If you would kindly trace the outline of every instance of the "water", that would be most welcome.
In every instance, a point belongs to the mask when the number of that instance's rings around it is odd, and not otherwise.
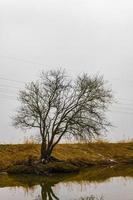
[[[61,175],[48,177],[28,176],[18,176],[0,175],[0,200],[133,200],[133,166],[120,166],[122,167],[99,168],[95,168],[87,169],[77,174],[65,175]]]

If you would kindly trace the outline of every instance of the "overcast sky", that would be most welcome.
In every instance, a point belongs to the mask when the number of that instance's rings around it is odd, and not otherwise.
[[[15,130],[11,125],[11,117],[18,105],[16,98],[18,90],[23,87],[23,82],[31,81],[37,78],[41,70],[46,70],[60,67],[65,68],[70,75],[76,75],[82,72],[86,72],[90,74],[97,73],[103,74],[105,79],[108,80],[113,90],[118,103],[113,106],[107,116],[112,122],[115,127],[107,135],[107,139],[114,141],[133,138],[133,50],[133,1],[129,0],[66,0],[1,0],[0,3],[0,142],[9,143],[21,142],[28,134],[24,133],[20,130]]]

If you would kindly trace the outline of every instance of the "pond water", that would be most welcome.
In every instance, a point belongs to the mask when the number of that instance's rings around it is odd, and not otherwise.
[[[133,166],[122,166],[120,167],[96,168],[87,169],[77,174],[65,175],[61,175],[48,177],[28,176],[18,176],[0,175],[0,200],[133,200]]]

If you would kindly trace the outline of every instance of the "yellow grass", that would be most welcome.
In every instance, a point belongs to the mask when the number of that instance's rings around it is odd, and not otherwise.
[[[128,161],[133,161],[133,142],[127,142],[111,143],[98,141],[98,142],[93,143],[79,144],[58,144],[56,148],[54,149],[53,156],[57,157],[59,159],[76,163],[81,163],[79,164],[86,163],[96,163],[105,161],[109,159],[112,159],[119,162]],[[39,158],[40,150],[40,145],[38,144],[19,144],[17,145],[0,145],[0,170],[4,169],[8,167],[17,162],[27,159],[31,155],[36,157]]]

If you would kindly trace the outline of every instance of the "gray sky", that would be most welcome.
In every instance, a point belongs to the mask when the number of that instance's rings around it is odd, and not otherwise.
[[[10,118],[13,114],[18,104],[16,100],[16,95],[18,90],[23,87],[23,83],[19,82],[4,80],[5,79],[17,80],[24,82],[36,79],[42,69],[46,70],[52,68],[61,67],[65,68],[69,74],[76,75],[82,72],[86,72],[90,74],[96,73],[100,73],[104,75],[105,79],[109,81],[111,85],[118,103],[111,108],[111,112],[108,113],[108,117],[112,122],[115,127],[107,134],[107,139],[115,141],[124,139],[133,138],[132,128],[133,118],[133,30],[133,2],[130,0],[94,0],[92,1],[86,0],[19,0],[1,0],[0,3],[0,119],[1,123],[0,128],[0,142],[9,143],[20,142],[29,134],[24,133],[20,130],[16,130],[12,127]]]

